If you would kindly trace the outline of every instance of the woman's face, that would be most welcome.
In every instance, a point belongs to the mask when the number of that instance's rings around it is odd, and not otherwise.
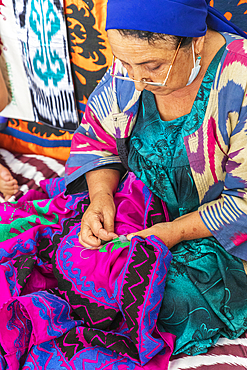
[[[163,83],[167,75],[170,64],[174,56],[176,49],[173,44],[163,40],[158,40],[151,44],[149,44],[147,40],[143,40],[132,36],[123,36],[116,30],[108,30],[107,32],[113,55],[120,60],[125,68],[127,69],[129,77],[139,81],[143,79],[149,81]],[[163,95],[167,95],[173,92],[181,89],[185,87],[188,81],[193,66],[192,47],[186,47],[179,49],[165,86],[160,87],[148,85],[141,82],[135,82],[135,86],[137,90],[141,91],[145,89],[151,91],[155,94]]]

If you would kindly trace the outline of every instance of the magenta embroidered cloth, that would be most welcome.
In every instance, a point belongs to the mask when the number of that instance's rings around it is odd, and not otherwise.
[[[133,370],[145,368],[145,370],[166,369],[173,348],[174,336],[167,333],[159,333],[156,324],[163,295],[167,271],[172,257],[170,252],[158,238],[150,237],[145,240],[137,237],[132,239],[131,243],[120,237],[112,242],[108,243],[99,251],[86,250],[78,242],[78,235],[82,215],[89,203],[87,192],[74,196],[64,194],[64,179],[53,179],[42,182],[44,200],[40,198],[40,193],[32,190],[18,202],[0,204],[1,225],[0,246],[0,278],[1,284],[0,307],[0,369],[112,369]],[[116,199],[117,212],[116,223],[116,231],[120,235],[150,226],[159,219],[165,221],[167,212],[163,203],[154,206],[154,195],[131,173],[120,187]]]

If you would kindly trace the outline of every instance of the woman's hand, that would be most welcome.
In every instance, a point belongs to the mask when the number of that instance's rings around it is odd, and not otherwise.
[[[160,238],[169,249],[180,242],[184,240],[190,240],[208,237],[212,236],[211,232],[207,228],[204,224],[200,216],[198,211],[194,211],[196,212],[189,213],[178,218],[171,222],[159,223],[149,228],[136,233],[134,233],[127,235],[128,240],[131,240],[132,237],[136,235],[141,237],[145,239],[147,236],[154,235]]]
[[[79,235],[79,241],[85,248],[96,249],[100,248],[102,241],[110,241],[119,236],[114,233],[114,220],[116,211],[113,197],[118,185],[120,176],[119,171],[108,169],[98,169],[98,170],[89,172],[86,174],[86,178],[89,190],[90,204],[82,218],[81,225],[81,229]]]
[[[130,234],[127,235],[127,239],[130,240],[134,236],[139,236],[145,239],[149,236],[154,235],[160,238],[163,242],[169,249],[181,241],[181,237],[179,231],[174,230],[174,226],[172,222],[162,222],[164,223],[159,223],[147,229],[143,230],[142,231]]]
[[[79,235],[79,242],[87,248],[94,249],[98,249],[101,245],[101,241],[109,241],[118,237],[114,232],[115,205],[114,203],[113,196],[104,192],[100,192],[95,194],[88,208],[84,214],[81,223],[81,229]]]
[[[0,112],[7,106],[8,102],[8,90],[2,73],[0,69]]]

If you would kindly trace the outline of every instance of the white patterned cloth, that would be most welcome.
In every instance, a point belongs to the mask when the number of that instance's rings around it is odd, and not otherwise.
[[[78,119],[68,50],[66,25],[64,17],[62,0],[2,0],[4,5],[2,7],[2,16],[0,13],[0,23],[1,37],[3,41],[5,57],[9,71],[9,75],[13,89],[12,103],[1,113],[3,116],[31,121],[41,122],[55,127],[74,131],[78,126]]]

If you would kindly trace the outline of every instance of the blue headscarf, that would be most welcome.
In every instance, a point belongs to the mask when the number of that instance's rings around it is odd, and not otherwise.
[[[209,5],[210,0],[108,0],[107,11],[106,30],[111,29],[130,29],[160,33],[186,37],[200,37],[205,35],[207,30],[207,26],[219,32],[228,32],[241,35],[246,38],[247,36],[241,29],[228,20],[217,10]]]

